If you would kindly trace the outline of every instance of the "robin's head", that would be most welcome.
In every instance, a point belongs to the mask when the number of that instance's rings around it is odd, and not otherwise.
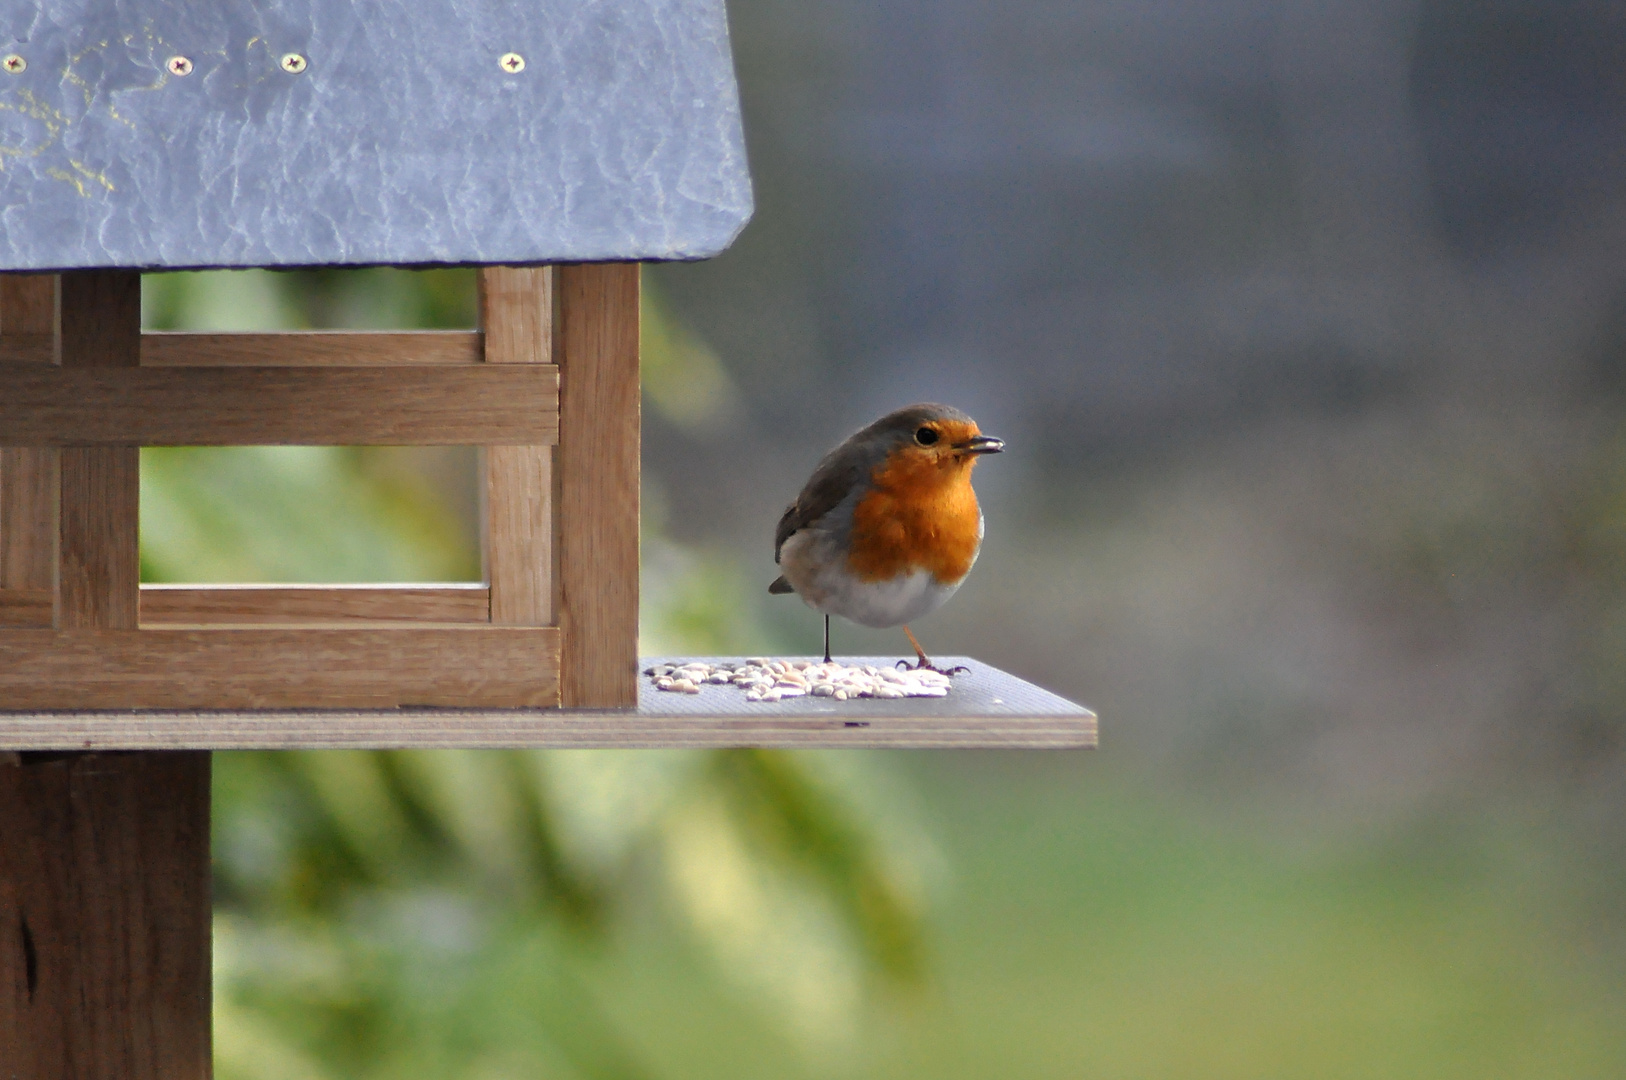
[[[1005,444],[1000,439],[982,434],[975,421],[960,410],[941,404],[923,403],[905,407],[883,417],[854,437],[884,447],[886,459],[900,464],[906,462],[921,467],[969,469],[980,455],[1002,452]]]

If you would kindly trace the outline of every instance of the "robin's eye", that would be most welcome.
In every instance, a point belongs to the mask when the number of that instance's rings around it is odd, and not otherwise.
[[[924,446],[930,446],[939,441],[939,434],[935,429],[928,427],[921,427],[915,433],[915,439],[918,444]]]

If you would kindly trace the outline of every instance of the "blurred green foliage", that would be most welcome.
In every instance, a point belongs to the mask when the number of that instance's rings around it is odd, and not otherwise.
[[[141,520],[143,580],[171,582],[377,582],[466,581],[479,579],[479,554],[471,542],[472,528],[449,513],[430,480],[401,466],[407,455],[393,448],[299,447],[148,448],[142,452]]]
[[[222,1080],[563,1075],[607,1080],[652,1075],[580,973],[636,909],[708,946],[727,974],[804,1046],[826,1046],[850,1037],[860,1005],[879,985],[915,986],[923,974],[921,841],[872,805],[878,778],[814,756],[760,752],[323,752],[217,754],[215,796],[217,1059]],[[153,448],[142,453],[142,571],[148,581],[425,581],[478,577],[471,452],[348,447]],[[144,279],[144,315],[149,328],[224,330],[471,326],[476,312],[471,270],[169,273]],[[644,544],[658,571],[644,601],[647,636],[664,651],[760,651],[765,645],[743,585],[720,561],[662,537],[657,513],[646,520]],[[680,426],[713,421],[735,400],[719,360],[649,296],[644,350],[651,406]]]
[[[794,1034],[813,1044],[844,1037],[870,977],[906,986],[920,975],[919,897],[898,850],[879,838],[849,777],[827,775],[815,759],[762,752],[314,752],[217,754],[216,805],[218,1064],[222,1077],[461,1077],[486,1060],[499,1075],[651,1076],[582,974],[632,907],[656,901],[660,923],[709,945]]]

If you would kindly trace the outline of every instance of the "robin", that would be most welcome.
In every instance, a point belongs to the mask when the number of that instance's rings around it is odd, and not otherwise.
[[[775,560],[784,572],[768,588],[774,595],[794,592],[825,617],[825,662],[830,661],[829,620],[833,613],[872,628],[902,627],[918,657],[915,667],[935,669],[906,624],[936,609],[958,589],[976,560],[984,533],[984,520],[971,483],[971,473],[980,456],[1003,451],[1004,441],[984,434],[967,414],[943,404],[921,403],[894,411],[851,436],[822,459],[802,491],[781,517],[775,535]]]

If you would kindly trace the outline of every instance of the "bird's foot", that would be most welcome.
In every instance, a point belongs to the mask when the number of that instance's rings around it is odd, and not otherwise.
[[[917,662],[911,666],[906,660],[899,660],[898,666],[906,670],[929,670],[948,677],[952,677],[958,674],[969,673],[970,669],[963,666],[958,666],[945,670],[932,664],[920,644],[906,624],[902,628],[917,656]]]
[[[971,669],[963,665],[958,665],[945,669],[934,665],[928,658],[921,656],[913,665],[906,659],[898,660],[896,666],[903,670],[929,670],[948,677],[953,677],[960,674],[969,674]]]

